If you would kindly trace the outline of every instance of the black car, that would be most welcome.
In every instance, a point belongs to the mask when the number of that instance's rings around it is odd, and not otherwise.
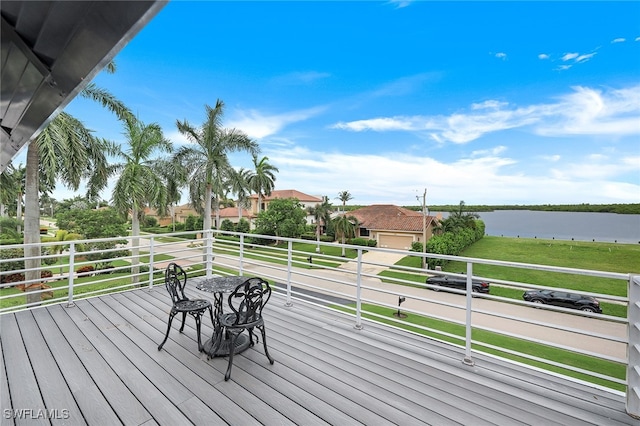
[[[599,302],[598,300],[592,297],[564,291],[548,290],[530,290],[523,293],[523,298],[525,301],[542,304],[547,304],[567,308],[578,309],[587,312],[602,313]]]
[[[426,283],[430,285],[459,289],[460,290],[466,290],[466,277],[439,276],[434,276],[427,278]],[[472,291],[479,293],[489,293],[490,289],[490,285],[488,282],[479,280],[472,280]],[[434,286],[433,291],[439,291],[439,288],[435,287]]]

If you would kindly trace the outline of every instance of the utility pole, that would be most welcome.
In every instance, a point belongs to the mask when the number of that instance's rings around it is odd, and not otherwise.
[[[427,216],[426,199],[427,190],[425,187],[422,199],[422,203],[423,225],[423,253],[425,255],[422,259],[422,269],[426,269],[426,251],[427,237],[426,220]],[[420,196],[415,197],[420,201]]]

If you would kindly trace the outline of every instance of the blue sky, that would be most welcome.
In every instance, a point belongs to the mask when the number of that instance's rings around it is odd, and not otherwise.
[[[224,127],[240,129],[259,142],[263,155],[279,169],[275,189],[296,189],[312,195],[326,195],[336,205],[338,192],[348,190],[353,197],[349,204],[419,205],[417,198],[427,188],[427,204],[499,204],[640,203],[640,2],[365,2],[263,2],[172,1],[116,56],[117,74],[100,74],[94,81],[124,101],[145,123],[158,122],[176,146],[187,142],[176,130],[176,118],[198,125],[204,121],[204,104],[214,105],[218,97],[226,103]],[[103,137],[122,141],[122,126],[109,114],[85,99],[75,99],[66,109]],[[243,153],[230,156],[233,166],[251,168],[251,157]],[[60,187],[53,196],[60,199],[72,196]],[[102,197],[110,200],[109,190]]]

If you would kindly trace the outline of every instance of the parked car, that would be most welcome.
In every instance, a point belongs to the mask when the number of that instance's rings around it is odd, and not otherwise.
[[[523,293],[523,298],[525,301],[542,304],[547,304],[567,308],[578,309],[587,312],[602,313],[600,306],[599,301],[593,297],[564,291],[548,290],[530,290]]]
[[[431,276],[426,279],[427,284],[442,287],[454,288],[461,290],[466,290],[466,277],[440,276]],[[489,293],[490,289],[490,285],[488,282],[479,280],[472,280],[472,291],[479,293]],[[437,291],[441,290],[437,287],[432,290]]]

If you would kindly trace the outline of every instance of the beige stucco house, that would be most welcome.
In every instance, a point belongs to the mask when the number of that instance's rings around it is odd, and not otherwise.
[[[296,190],[273,190],[269,196],[263,196],[261,200],[262,207],[258,210],[258,195],[251,195],[249,198],[251,205],[250,211],[253,215],[257,215],[259,211],[263,211],[267,210],[270,202],[275,199],[279,199],[296,198],[305,210],[309,207],[313,207],[323,202],[323,198],[306,194]],[[313,215],[307,215],[307,224],[314,224],[315,220]]]
[[[357,232],[358,237],[373,239],[377,241],[377,247],[408,250],[413,242],[423,242],[423,214],[399,206],[378,204],[361,208],[346,213],[357,218],[359,224]],[[433,229],[437,222],[437,218],[432,216],[426,216],[426,241],[430,239],[433,234]]]

